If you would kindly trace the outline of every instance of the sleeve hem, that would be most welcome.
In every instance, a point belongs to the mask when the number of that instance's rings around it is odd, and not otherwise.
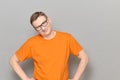
[[[22,62],[23,60],[19,57],[18,53],[15,53],[16,56],[19,61]]]
[[[74,55],[77,56],[79,56],[79,52],[83,50],[83,48],[79,49],[78,51],[76,51]]]

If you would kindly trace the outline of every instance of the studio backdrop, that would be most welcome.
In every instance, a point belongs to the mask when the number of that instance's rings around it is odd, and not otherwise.
[[[9,60],[10,58],[21,45],[30,37],[37,34],[30,24],[29,20],[32,13],[38,11],[42,11],[44,12],[51,18],[53,27],[54,29],[62,31],[71,33],[76,39],[83,47],[87,54],[89,58],[89,62],[85,71],[83,75],[82,76],[81,80],[120,80],[120,57],[120,5],[120,0],[0,0],[0,80],[20,80],[20,79],[12,69],[9,64]],[[78,64],[81,61],[74,56],[72,54],[69,59],[69,78],[73,77],[77,68]],[[31,76],[33,71],[33,63],[31,59],[20,64],[22,67],[29,76]]]

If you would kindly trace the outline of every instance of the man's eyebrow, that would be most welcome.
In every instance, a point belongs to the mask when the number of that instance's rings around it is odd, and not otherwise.
[[[39,25],[36,27],[34,28],[37,28],[41,26],[43,24]]]
[[[47,18],[42,24],[37,26],[36,28],[40,27],[41,25],[47,21]]]

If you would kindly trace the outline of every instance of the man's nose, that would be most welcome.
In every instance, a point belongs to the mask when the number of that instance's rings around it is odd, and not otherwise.
[[[44,28],[46,27],[42,27],[42,30],[46,29]]]

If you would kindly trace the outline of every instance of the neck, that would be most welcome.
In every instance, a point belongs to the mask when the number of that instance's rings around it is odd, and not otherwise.
[[[48,40],[54,38],[56,34],[56,33],[53,29],[50,34],[46,36],[43,36],[43,38]]]

